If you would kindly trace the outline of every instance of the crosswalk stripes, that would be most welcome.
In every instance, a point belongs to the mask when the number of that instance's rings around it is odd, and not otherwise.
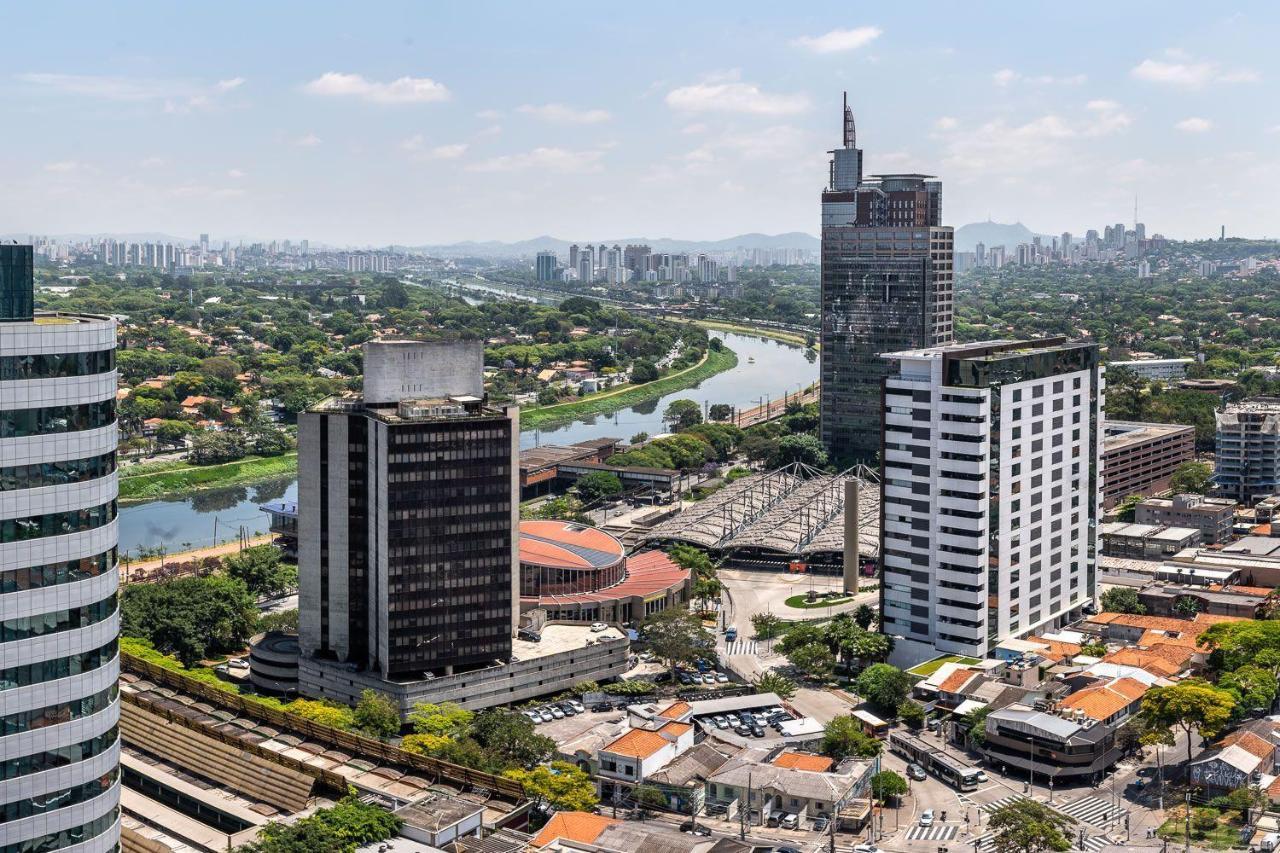
[[[1098,853],[1111,842],[1104,836],[1086,836],[1082,851],[1076,844],[1079,839],[1072,839],[1074,853]],[[978,853],[994,853],[996,847],[993,833],[986,833],[976,838]]]
[[[980,809],[989,814],[1004,806],[1009,805],[1015,802],[1028,799],[1025,795],[1018,794],[1013,795],[1001,798],[992,802],[979,805]]]
[[[957,825],[945,824],[935,824],[928,827],[916,825],[908,829],[907,840],[940,841],[948,841],[954,838],[958,830]]]
[[[1109,797],[1087,796],[1064,806],[1055,806],[1056,810],[1081,822],[1086,823],[1101,829],[1112,826],[1120,820],[1122,812]]]
[[[757,641],[753,639],[739,639],[730,643],[726,643],[725,650],[725,655],[753,655],[757,654]]]

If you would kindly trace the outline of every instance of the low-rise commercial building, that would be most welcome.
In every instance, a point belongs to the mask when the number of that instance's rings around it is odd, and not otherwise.
[[[1201,534],[1199,530],[1187,527],[1168,527],[1158,524],[1112,522],[1101,525],[1100,533],[1103,555],[1120,558],[1158,560],[1172,557],[1184,549],[1197,547],[1201,541]]]
[[[1208,545],[1220,544],[1230,540],[1237,504],[1233,499],[1207,497],[1195,494],[1179,494],[1168,498],[1148,498],[1135,506],[1135,522],[1139,524],[1163,525],[1180,528],[1194,528],[1200,531],[1202,541]]]
[[[1102,451],[1103,495],[1105,509],[1111,509],[1125,497],[1132,494],[1153,495],[1167,490],[1173,474],[1182,463],[1195,460],[1195,431],[1193,426],[1133,422],[1105,421]]]
[[[801,821],[818,817],[832,818],[839,806],[838,819],[842,827],[855,826],[870,815],[870,781],[878,762],[847,758],[830,772],[807,769],[785,760],[781,765],[774,761],[780,753],[749,748],[728,761],[707,780],[707,801],[750,810],[752,823],[767,823],[772,814],[794,814]]]
[[[1253,785],[1267,789],[1276,776],[1277,764],[1277,753],[1280,749],[1280,729],[1274,721],[1263,719],[1250,722],[1223,738],[1190,763],[1191,783],[1205,790],[1209,797],[1229,794],[1235,790]]]
[[[1160,381],[1185,378],[1187,368],[1195,361],[1191,358],[1180,358],[1160,359],[1153,358],[1118,361],[1111,361],[1107,363],[1107,368],[1125,368],[1143,379]]]
[[[1185,598],[1195,601],[1198,612],[1212,616],[1226,616],[1248,619],[1259,618],[1272,595],[1272,590],[1219,584],[1203,585],[1156,583],[1142,588],[1138,593],[1139,600],[1147,609],[1147,613],[1153,616],[1177,616],[1178,602]]]

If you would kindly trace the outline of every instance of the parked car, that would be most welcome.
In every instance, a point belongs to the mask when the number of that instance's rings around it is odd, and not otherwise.
[[[705,837],[711,835],[711,831],[707,826],[696,824],[693,820],[683,822],[680,826],[681,832]]]
[[[608,630],[609,626],[605,623],[601,622],[595,622],[590,625],[590,631],[595,633],[602,632]]]
[[[552,722],[555,718],[550,709],[544,707],[539,709],[538,709],[543,722]]]
[[[532,710],[527,710],[521,713],[536,724],[541,722],[541,714]]]
[[[750,728],[749,728],[744,725],[738,725],[734,730],[737,735],[744,737],[750,737],[752,733]]]
[[[693,678],[687,673],[681,672],[679,675],[679,679],[682,684],[689,685],[693,683]]]
[[[774,847],[774,853],[802,853],[799,849],[793,846],[787,845],[783,845],[781,846]]]
[[[765,736],[765,732],[763,728],[758,725],[754,725],[751,730],[753,736],[757,738],[762,738]]]
[[[575,716],[578,712],[569,702],[562,702],[557,706],[565,716]]]
[[[812,828],[815,833],[822,834],[827,828],[830,820],[826,817],[820,816],[813,819],[812,824]]]
[[[918,781],[923,781],[927,775],[923,767],[916,763],[912,763],[907,766],[907,773],[910,779]]]
[[[710,673],[704,673],[701,678],[702,682],[706,684],[715,684],[715,677]]]
[[[796,829],[798,825],[798,815],[791,813],[787,813],[779,820],[779,826],[784,829]]]
[[[567,700],[567,704],[573,708],[577,713],[582,713],[586,710],[584,706],[579,700]]]
[[[933,810],[929,809],[921,813],[918,822],[921,827],[929,827],[933,825],[935,819]]]
[[[593,712],[608,712],[613,710],[613,705],[608,702],[597,702],[590,707]]]
[[[554,719],[562,719],[566,716],[563,711],[557,707],[553,706],[549,706],[548,710]]]
[[[727,683],[729,680],[728,676],[724,673],[718,672],[714,674],[715,681],[718,683]]]

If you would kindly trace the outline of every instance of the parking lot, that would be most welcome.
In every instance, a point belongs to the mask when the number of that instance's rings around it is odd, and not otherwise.
[[[599,725],[609,722],[617,722],[624,718],[625,710],[613,710],[606,712],[594,712],[588,709],[583,713],[552,720],[551,722],[535,722],[536,732],[551,738],[559,744],[574,740]],[[544,704],[536,707],[548,707]]]

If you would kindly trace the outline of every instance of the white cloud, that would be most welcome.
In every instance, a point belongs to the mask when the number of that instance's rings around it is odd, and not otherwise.
[[[694,135],[704,133],[708,130],[708,126],[706,124],[696,122],[685,126],[681,129],[681,133],[690,135]]]
[[[764,92],[757,85],[739,81],[737,71],[710,77],[701,82],[671,90],[665,97],[666,104],[674,109],[691,112],[731,112],[772,116],[791,115],[807,111],[810,105],[808,96],[802,93],[778,94]]]
[[[1071,120],[1055,114],[1047,114],[1021,124],[1015,124],[999,119],[968,130],[960,130],[947,136],[947,152],[944,160],[945,174],[954,174],[965,180],[977,179],[987,173],[998,178],[1012,175],[1032,173],[1052,163],[1070,161],[1083,140],[1110,135],[1121,131],[1132,123],[1130,118],[1116,103],[1094,104],[1088,115],[1077,120]]]
[[[414,78],[406,76],[387,82],[369,80],[358,74],[349,74],[338,72],[329,72],[305,84],[302,89],[309,94],[328,97],[352,97],[376,103],[391,104],[436,102],[447,100],[451,95],[445,85],[429,78]]]
[[[1120,109],[1120,105],[1113,100],[1101,99],[1087,101],[1086,108],[1095,111],[1112,111]]]
[[[1084,74],[1077,74],[1061,76],[1049,75],[1024,75],[1010,68],[1004,68],[999,70],[992,75],[993,81],[996,85],[1004,87],[1019,82],[1034,85],[1056,85],[1075,86],[1084,84],[1088,77]]]
[[[157,156],[150,156],[139,161],[138,165],[143,168],[150,168],[163,166],[168,164],[168,161],[164,158]]]
[[[468,145],[464,143],[445,144],[428,147],[423,136],[419,134],[402,141],[400,147],[412,155],[411,159],[418,161],[441,160],[448,160],[460,158],[468,150]]]
[[[516,108],[518,112],[551,122],[569,124],[595,124],[610,120],[610,114],[602,109],[577,109],[560,103],[548,103],[541,105],[526,104]]]
[[[246,175],[245,171],[235,168],[233,168],[227,171],[227,176],[231,178],[236,179],[244,178]]]
[[[954,117],[946,116],[938,118],[935,122],[935,128],[939,130],[952,130],[958,127],[958,121]]]
[[[492,109],[487,109],[476,112],[476,117],[486,121],[495,121],[501,118],[502,114],[500,111]]]
[[[703,165],[727,161],[780,161],[792,163],[803,162],[810,147],[810,141],[806,134],[791,125],[774,125],[753,133],[725,133],[718,138],[709,140],[683,155],[687,164]]]
[[[241,188],[232,188],[214,187],[198,184],[182,184],[168,190],[168,195],[176,198],[187,199],[222,200],[243,197],[247,192]]]
[[[82,166],[81,162],[74,160],[65,160],[63,161],[58,161],[45,164],[44,169],[45,171],[57,173],[69,173],[79,170]]]
[[[872,26],[864,26],[851,29],[835,29],[819,36],[802,36],[793,40],[792,44],[818,54],[825,54],[855,50],[867,45],[884,33],[880,28]]]
[[[300,147],[314,147],[319,145],[323,142],[316,134],[309,132],[294,140],[294,144]]]
[[[1212,121],[1198,117],[1190,117],[1175,124],[1176,129],[1184,132],[1193,133],[1201,133],[1209,131],[1212,127]]]
[[[246,80],[240,76],[208,84],[197,80],[178,78],[173,79],[29,72],[15,75],[16,80],[64,95],[89,97],[101,100],[139,103],[162,100],[165,112],[183,114],[213,106],[218,98],[240,87]]]
[[[1145,59],[1131,70],[1131,76],[1144,81],[1198,90],[1211,83],[1232,83],[1255,82],[1260,78],[1255,71],[1243,68],[1224,69],[1217,63],[1206,61],[1193,61],[1184,54],[1178,53],[1170,57],[1178,61],[1167,62],[1155,59]]]
[[[575,172],[579,173],[599,171],[603,152],[598,150],[573,150],[557,147],[539,147],[530,151],[516,154],[498,156],[472,164],[469,169],[476,172],[510,172],[532,169],[559,172]]]

